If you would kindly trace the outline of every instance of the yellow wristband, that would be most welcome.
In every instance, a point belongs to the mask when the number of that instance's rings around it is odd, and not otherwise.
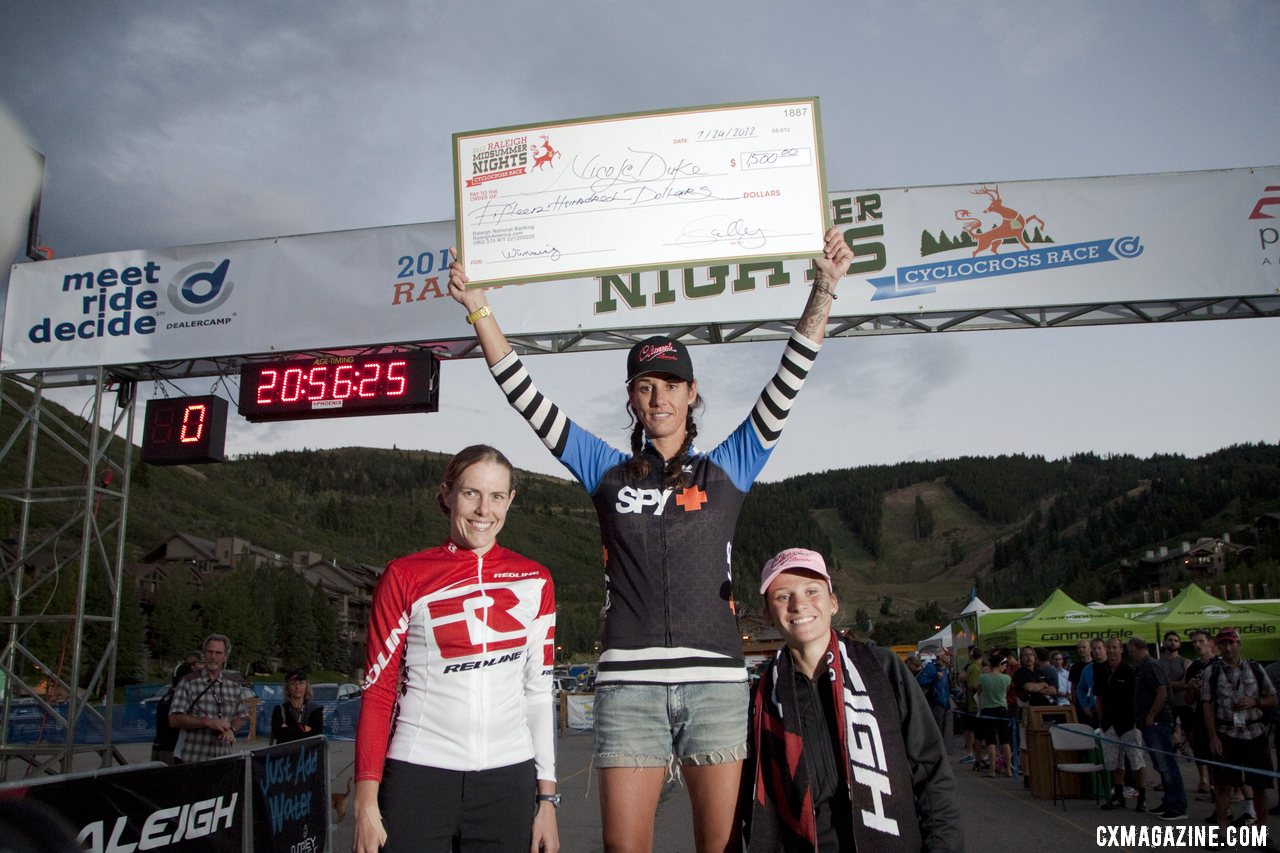
[[[470,313],[466,317],[466,323],[473,325],[483,318],[492,314],[491,306],[486,305]]]

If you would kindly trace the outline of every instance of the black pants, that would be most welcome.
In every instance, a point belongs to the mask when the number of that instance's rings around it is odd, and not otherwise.
[[[379,805],[388,839],[382,853],[494,853],[528,850],[531,842],[531,826],[535,810],[536,776],[534,761],[481,771],[452,771],[388,759],[385,763],[382,782],[379,789]]]

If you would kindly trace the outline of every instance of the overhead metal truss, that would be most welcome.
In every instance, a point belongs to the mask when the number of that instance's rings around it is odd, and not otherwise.
[[[1238,296],[939,311],[910,311],[906,305],[892,305],[893,311],[842,315],[838,301],[827,324],[827,337],[1066,327],[1280,317],[1280,291],[1269,295]],[[628,348],[649,335],[664,334],[691,345],[787,339],[793,330],[794,319],[780,319],[722,323],[695,323],[589,331],[581,330],[525,334],[508,332],[506,338],[520,354],[561,353]],[[111,367],[112,377],[140,381],[234,375],[243,363],[279,359],[281,352],[202,359],[181,360]],[[289,354],[294,357],[365,354],[388,349],[431,349],[444,359],[480,356],[475,337],[435,341],[413,341],[365,347],[328,348]],[[42,377],[46,388],[87,385],[94,381],[94,369],[46,371]]]
[[[92,423],[102,423],[105,394],[113,384],[131,389],[135,382],[234,375],[244,363],[281,358],[281,352],[226,357],[14,374],[3,381],[0,403],[22,412],[22,423],[0,448],[0,466],[12,455],[25,452],[21,488],[0,489],[0,498],[19,507],[21,514],[16,552],[0,554],[0,577],[11,604],[0,625],[6,631],[0,664],[15,686],[30,691],[36,672],[71,697],[65,715],[43,700],[39,706],[71,732],[66,743],[36,747],[7,745],[8,698],[0,722],[0,757],[5,763],[18,758],[33,770],[66,772],[76,753],[97,752],[104,766],[120,755],[111,745],[111,688],[114,683],[130,468],[133,449],[134,402],[130,394],[113,413],[111,431],[92,430],[86,435],[41,404],[45,389],[94,385]],[[831,316],[827,328],[827,337],[1162,323],[1280,316],[1280,294],[987,309],[964,311],[912,311],[900,304],[882,312]],[[604,330],[507,335],[511,345],[521,354],[560,353],[628,348],[648,335],[665,334],[691,344],[781,340],[791,335],[794,321],[781,319],[732,323],[697,323]],[[319,349],[290,356],[353,355],[391,349],[429,349],[446,359],[480,356],[474,337],[439,341],[408,341],[392,345]],[[70,485],[36,487],[37,441],[41,436],[79,465],[80,480]],[[38,625],[60,626],[68,637],[71,664],[43,659],[27,640]],[[68,613],[34,612],[42,594],[64,574],[76,579],[75,607]],[[37,507],[56,505],[65,509],[65,519],[35,542],[33,514]],[[105,734],[102,744],[77,745],[73,732],[85,714],[101,720]],[[88,661],[85,657],[85,628],[109,623],[109,642]],[[106,591],[106,603],[93,613],[85,603],[94,583]],[[78,530],[79,539],[67,552],[57,553],[62,536]],[[122,427],[123,446],[113,456],[107,452]],[[31,400],[23,401],[13,393],[14,387],[30,388]],[[105,708],[89,704],[89,698],[105,694]],[[119,480],[118,489],[103,481],[108,470]]]
[[[110,430],[69,421],[46,402],[41,375],[0,380],[0,405],[19,416],[17,425],[0,446],[0,462],[7,480],[20,470],[21,486],[0,482],[0,503],[18,513],[16,542],[0,550],[0,587],[4,594],[0,665],[8,684],[0,714],[0,780],[12,780],[15,761],[21,774],[70,772],[77,754],[96,753],[99,767],[125,761],[112,744],[111,732],[124,558],[124,539],[133,445],[134,404],[129,383],[113,411],[103,410],[110,377],[102,367],[92,371],[95,388],[88,424],[110,423]],[[18,709],[30,711],[50,737],[45,742],[9,744],[11,715]],[[83,728],[104,732],[100,743],[79,744],[76,735]]]
[[[852,337],[874,335],[1064,327],[1274,317],[1280,316],[1280,292],[1269,296],[1232,297],[956,311],[915,312],[899,310],[884,313],[831,316],[827,324],[826,337]],[[690,344],[742,342],[785,339],[793,332],[794,320],[774,320],[737,323],[693,324],[655,328],[650,327],[621,331],[583,332],[540,335],[507,335],[509,342],[523,354],[627,348],[650,334],[665,334]],[[453,355],[478,355],[478,343],[472,338],[461,342],[462,350],[449,349]]]

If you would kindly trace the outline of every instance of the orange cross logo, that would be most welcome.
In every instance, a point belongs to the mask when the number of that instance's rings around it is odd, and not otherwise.
[[[708,495],[695,485],[694,487],[682,489],[675,499],[677,505],[681,506],[686,512],[696,511],[700,510],[702,506],[708,499]]]

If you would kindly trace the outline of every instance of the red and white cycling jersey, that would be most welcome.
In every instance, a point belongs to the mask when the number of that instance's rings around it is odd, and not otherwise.
[[[538,779],[555,780],[553,690],[555,602],[551,576],[546,568],[496,544],[482,556],[451,543],[391,561],[375,589],[369,625],[366,677],[356,741],[356,780],[381,780],[385,758],[452,770],[475,771],[510,765],[535,758]]]

